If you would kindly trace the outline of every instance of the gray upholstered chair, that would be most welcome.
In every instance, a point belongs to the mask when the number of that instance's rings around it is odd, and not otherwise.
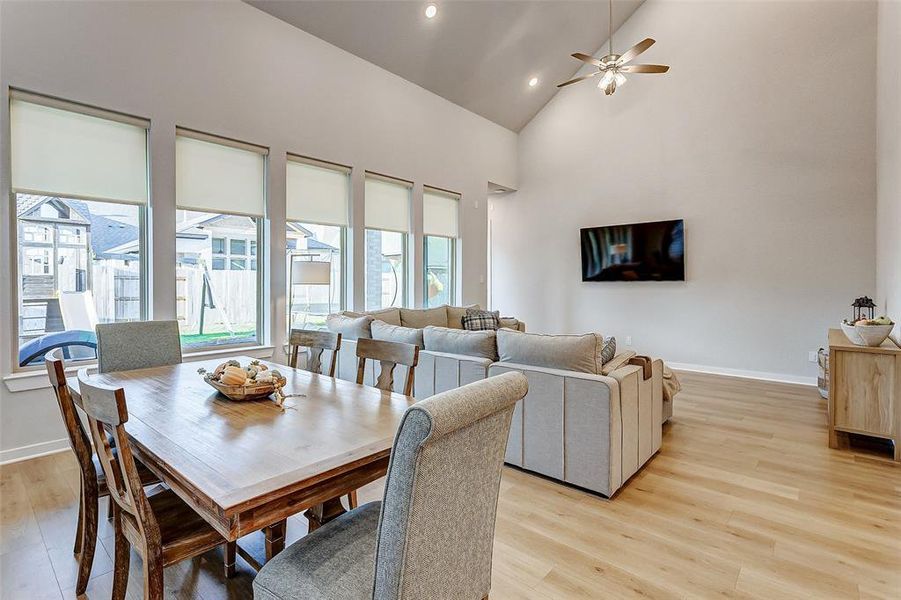
[[[490,591],[492,550],[502,464],[514,406],[527,393],[527,379],[516,372],[476,382],[420,401],[406,410],[395,439],[382,503],[368,503],[341,516],[288,547],[263,567],[254,581],[254,597],[258,600],[323,600],[366,599],[389,600],[482,600]]]
[[[98,372],[105,373],[178,364],[182,362],[182,356],[178,325],[175,320],[167,321],[146,321],[98,324],[96,328],[98,363]]]

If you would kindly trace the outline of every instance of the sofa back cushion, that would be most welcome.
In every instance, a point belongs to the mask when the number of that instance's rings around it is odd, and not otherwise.
[[[429,326],[447,327],[448,321],[446,306],[440,306],[440,307],[424,309],[409,309],[403,308],[399,309],[401,322],[404,327],[420,329]]]
[[[496,334],[497,338],[497,347],[500,361],[550,368],[595,374],[600,374],[602,365],[601,354],[603,347],[603,336],[593,333],[581,335],[549,335],[520,332],[508,329],[499,329]]]
[[[496,332],[492,330],[486,331],[469,331],[440,327],[428,326],[423,329],[423,339],[426,350],[445,353],[465,355],[497,360]]]
[[[412,344],[423,348],[423,330],[419,329],[401,326],[392,325],[379,320],[374,320],[371,325],[372,339],[379,340]]]
[[[354,317],[347,314],[329,314],[326,320],[326,324],[329,331],[340,333],[345,340],[353,340],[361,338],[372,338],[371,325],[373,322],[373,318],[367,315],[363,315]]]
[[[445,307],[447,315],[447,327],[455,329],[463,329],[462,319],[468,309],[478,309],[481,307],[477,304],[460,307],[450,306],[449,305]]]
[[[340,314],[352,317],[370,316],[377,320],[380,320],[387,323],[398,326],[402,326],[400,314],[400,309],[393,307],[389,308],[362,312],[345,311]]]

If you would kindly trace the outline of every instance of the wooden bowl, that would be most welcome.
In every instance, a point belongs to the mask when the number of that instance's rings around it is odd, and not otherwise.
[[[228,385],[212,379],[210,375],[206,375],[203,380],[232,401],[249,401],[267,398],[277,390],[286,385],[286,379],[277,379],[270,382],[260,383],[252,383],[249,385]]]

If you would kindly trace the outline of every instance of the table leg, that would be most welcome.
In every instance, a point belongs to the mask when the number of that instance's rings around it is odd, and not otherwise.
[[[270,560],[284,549],[286,532],[286,519],[279,522],[265,528],[264,527],[266,562]]]
[[[303,514],[307,518],[309,525],[309,532],[313,531],[332,520],[347,512],[341,502],[340,496],[312,507]]]

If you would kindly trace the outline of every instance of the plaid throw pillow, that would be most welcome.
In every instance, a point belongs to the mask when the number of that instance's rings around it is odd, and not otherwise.
[[[499,311],[490,311],[475,309],[467,309],[466,315],[462,316],[462,324],[464,329],[472,331],[491,330],[498,330],[500,318]]]
[[[601,358],[602,364],[605,364],[614,358],[616,354],[616,340],[614,336],[608,336],[603,338],[603,345],[601,353]]]

